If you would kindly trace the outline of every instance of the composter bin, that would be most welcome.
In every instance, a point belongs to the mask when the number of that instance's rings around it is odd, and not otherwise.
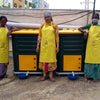
[[[64,29],[66,30],[60,30],[59,32],[60,46],[59,45],[60,49],[60,50],[57,57],[58,62],[57,63],[58,67],[56,73],[59,74],[67,74],[72,72],[73,71],[79,74],[83,74],[84,72],[84,65],[85,51],[86,41],[83,37],[83,34],[79,31],[77,30],[79,29],[68,29],[70,30]]]
[[[67,74],[72,72],[73,71],[79,74],[83,74],[84,70],[84,63],[85,53],[86,41],[83,37],[83,34],[79,31],[76,29],[68,29],[70,30],[65,29],[63,30],[59,30],[59,34],[60,44],[59,49],[60,49],[58,54],[57,55],[57,67],[58,65],[56,72],[58,74]],[[40,30],[19,30],[21,31],[16,31],[12,33],[12,41],[13,49],[14,67],[14,73],[30,72],[28,73],[33,74],[40,74],[41,72],[42,71],[38,68],[39,60],[39,54],[37,53],[36,52],[37,38],[39,31]]]
[[[19,30],[21,31],[16,31],[12,33],[12,40],[13,50],[14,66],[14,72],[15,74],[25,72],[29,72],[31,74],[41,74],[41,72],[38,67],[39,56],[36,52],[37,38],[38,34],[38,30]]]

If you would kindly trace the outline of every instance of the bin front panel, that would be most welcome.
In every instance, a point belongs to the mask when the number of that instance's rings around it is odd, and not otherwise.
[[[24,71],[36,71],[37,69],[37,56],[35,55],[19,55],[19,70]]]
[[[39,72],[40,72],[40,69],[38,68],[39,54],[37,53],[36,52],[37,38],[38,34],[12,34],[12,38],[13,50],[14,64],[14,72],[22,72],[26,70],[29,70],[31,73],[31,71],[34,72],[32,71]],[[25,70],[24,67],[21,66],[25,64],[21,63],[20,64],[20,59],[19,54],[20,56],[23,55],[22,57],[24,57],[25,56],[27,60],[27,55],[30,55],[28,56],[30,60],[31,58],[32,60],[31,55],[34,56],[33,59],[35,56],[34,55],[38,56],[36,58],[37,60],[36,66],[37,65],[35,69],[34,67],[34,69],[30,67],[29,69],[28,69],[25,67]],[[28,64],[27,61],[25,65],[25,66]],[[33,64],[32,62],[31,64]]]
[[[31,52],[37,53],[35,51],[36,49],[37,39],[36,35],[32,35],[34,36],[30,35],[24,34],[26,35],[19,35],[15,37],[16,44],[15,42],[16,46],[15,49],[16,47],[18,54],[19,52],[23,52],[26,53],[24,52],[30,53],[28,52],[33,53]]]
[[[86,40],[84,40],[83,35],[84,34],[79,33],[81,34],[74,33],[76,34],[59,34],[60,42],[60,47],[59,45],[60,49],[59,52],[57,56],[57,66],[58,64],[57,72],[66,72],[74,70],[79,72],[79,71],[83,72],[84,70],[84,64],[85,52]],[[68,55],[72,56],[70,55],[74,56],[75,54],[75,59],[74,60],[76,61],[77,56],[81,56],[81,58],[80,67],[79,65],[80,69],[77,68],[79,67],[73,68],[73,66],[69,66],[72,68],[69,69],[67,65],[67,69],[65,65],[67,60],[68,60],[68,63],[71,64],[71,58],[70,60],[66,57],[70,56]]]
[[[63,58],[63,71],[81,71],[81,67],[82,57],[81,55],[64,55]]]
[[[82,39],[81,34],[64,34],[66,35],[61,35],[60,39],[61,45],[60,44],[61,48],[61,49],[64,55],[65,54],[72,55],[76,54],[80,55],[78,54],[82,54],[83,41],[83,37]]]

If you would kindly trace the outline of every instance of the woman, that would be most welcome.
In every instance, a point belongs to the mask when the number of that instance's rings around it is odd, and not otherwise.
[[[89,30],[89,34],[87,35],[88,34],[84,31],[84,36],[85,38],[89,37],[88,38],[86,49],[85,63],[84,70],[85,74],[84,77],[84,81],[87,82],[88,80],[88,78],[92,78],[94,82],[97,82],[100,78],[100,26],[98,25],[99,15],[100,14],[94,14],[92,17],[92,24],[90,26],[88,24],[87,26],[89,26]],[[83,29],[85,29],[86,26],[85,27],[78,29],[81,31],[83,31]]]
[[[8,19],[4,16],[1,16],[0,19],[0,79],[5,78],[3,77],[7,77],[6,73],[7,71],[8,62],[9,52],[9,36],[11,33],[11,31],[15,30],[15,28],[11,26],[7,25],[6,26],[7,20]]]
[[[92,23],[90,24],[85,25],[84,27],[80,27],[79,30],[84,33],[84,38],[87,39],[88,35],[85,30],[84,32],[84,28],[85,29],[89,30],[91,26],[95,24],[95,20],[98,20],[99,16],[99,14],[97,13],[93,15],[92,18]],[[99,26],[98,22],[97,24],[96,22],[96,26]]]
[[[45,23],[44,22],[40,28],[39,36],[38,37],[38,41],[37,45],[36,52],[39,52],[40,49],[40,54],[39,64],[39,68],[43,70],[43,78],[42,76],[41,80],[45,80],[46,79],[46,75],[48,71],[49,73],[49,77],[51,81],[55,81],[55,79],[53,77],[53,71],[57,68],[57,64],[56,61],[57,63],[56,54],[57,53],[59,52],[59,41],[58,28],[57,24],[53,23],[51,13],[47,12],[49,13],[45,13],[44,15]],[[40,48],[39,47],[40,45]]]

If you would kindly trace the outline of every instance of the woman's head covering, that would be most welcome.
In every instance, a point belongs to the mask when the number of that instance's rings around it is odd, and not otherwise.
[[[51,13],[49,12],[45,12],[44,15],[44,17],[52,17]]]

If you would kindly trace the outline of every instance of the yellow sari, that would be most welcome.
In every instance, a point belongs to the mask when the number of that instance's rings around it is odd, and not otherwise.
[[[8,59],[9,51],[8,52],[9,48],[9,38],[7,36],[8,30],[7,26],[3,27],[0,27],[0,63],[8,63]]]
[[[41,43],[40,50],[39,67],[40,69],[45,70],[45,66],[46,64],[44,63],[48,63],[48,68],[47,69],[48,71],[52,71],[56,69],[57,68],[56,61],[57,63],[56,54],[56,42],[59,42],[59,38],[58,34],[57,30],[58,32],[58,28],[57,24],[56,24],[52,22],[49,24],[49,25],[45,23],[44,23],[40,29],[40,31],[39,38]]]

